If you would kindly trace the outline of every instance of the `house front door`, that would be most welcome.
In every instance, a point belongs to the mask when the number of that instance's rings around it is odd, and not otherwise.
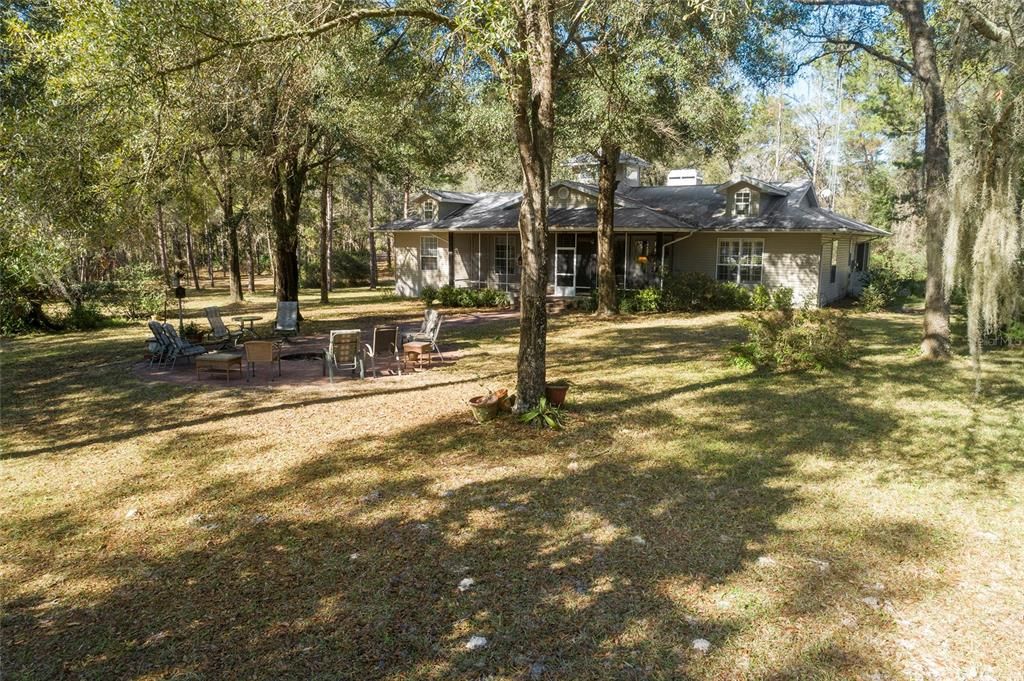
[[[575,267],[576,251],[575,246],[557,246],[555,254],[554,295],[560,297],[575,297]]]

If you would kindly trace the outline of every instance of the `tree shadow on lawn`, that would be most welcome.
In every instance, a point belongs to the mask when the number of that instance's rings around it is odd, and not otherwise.
[[[525,678],[534,663],[543,665],[546,678],[662,678],[722,676],[767,616],[785,617],[796,612],[789,599],[812,597],[793,568],[797,591],[758,607],[714,611],[706,606],[707,595],[746,575],[763,547],[792,536],[778,521],[802,502],[791,481],[790,449],[809,446],[814,436],[802,412],[780,415],[776,432],[793,434],[765,444],[762,433],[740,430],[725,420],[703,434],[672,431],[680,416],[655,406],[643,410],[643,424],[662,428],[667,452],[698,449],[692,459],[620,451],[630,440],[618,431],[637,422],[628,403],[583,432],[541,433],[503,421],[473,428],[452,419],[373,438],[350,437],[333,444],[323,456],[298,463],[275,485],[239,476],[211,479],[155,523],[212,509],[211,527],[189,526],[167,551],[123,550],[94,558],[79,577],[105,577],[115,585],[88,602],[50,606],[44,592],[8,604],[8,667],[15,677],[121,678],[146,674],[254,678],[475,678],[489,674]],[[830,654],[787,658],[777,672],[800,668],[826,674],[892,670],[883,650],[830,639],[823,632]],[[926,527],[879,524],[876,533],[904,537],[896,558],[927,555],[933,547]],[[859,560],[839,547],[827,558],[845,567],[844,578],[856,580]],[[712,640],[713,652],[702,658],[689,649],[692,638]],[[740,411],[758,409],[759,395],[739,391]],[[852,428],[838,447],[854,449],[867,434]],[[474,633],[488,637],[487,648],[469,652],[464,644]],[[166,483],[149,476],[134,483],[136,493]],[[855,551],[875,551],[869,527]],[[464,593],[455,587],[466,576],[477,582]],[[814,547],[831,529],[802,540]],[[842,398],[833,396],[832,413],[842,415]],[[721,449],[720,443],[738,441],[743,451]],[[826,601],[834,592],[823,586],[815,600]],[[205,473],[216,452],[196,463]],[[880,413],[873,416],[883,428],[891,425]],[[121,492],[110,489],[104,505]]]

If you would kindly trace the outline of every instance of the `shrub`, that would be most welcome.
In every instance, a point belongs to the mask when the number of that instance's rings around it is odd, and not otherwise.
[[[89,303],[84,303],[72,307],[65,317],[60,319],[60,325],[71,330],[91,330],[100,328],[106,324],[107,319],[100,311],[97,305]]]
[[[773,306],[773,298],[769,289],[762,284],[758,284],[753,288],[751,295],[752,298],[751,303],[752,309],[759,311],[771,310]]]
[[[166,301],[167,290],[158,272],[150,265],[130,265],[121,268],[116,272],[115,283],[110,294],[113,305],[119,314],[129,320],[150,318],[160,312]]]
[[[420,294],[420,299],[424,302],[427,307],[430,307],[434,301],[438,299],[439,290],[435,287],[427,285],[422,288]]]
[[[506,292],[490,288],[477,289],[457,288],[446,284],[436,291],[436,299],[442,307],[462,307],[466,308],[487,307],[498,307],[511,305],[510,296]]]
[[[743,316],[740,323],[748,334],[747,341],[733,348],[733,352],[739,363],[767,371],[784,370],[804,370],[814,368],[831,368],[846,365],[852,358],[847,317],[843,312],[829,309],[805,309],[793,314],[777,310],[761,312]]]
[[[446,307],[457,307],[459,304],[459,289],[457,289],[453,286],[447,284],[438,289],[437,300],[440,305]]]
[[[621,300],[619,304],[620,311],[626,313],[653,313],[661,310],[662,298],[662,290],[652,287],[647,287],[636,291],[628,292]]]
[[[784,312],[793,310],[793,290],[788,287],[779,287],[774,290],[771,295],[771,308]]]
[[[891,303],[891,299],[874,283],[869,283],[862,289],[860,297],[860,306],[863,311],[870,312],[877,312],[885,309],[887,305]]]
[[[306,262],[301,265],[299,276],[299,284],[301,288],[315,288],[319,289],[320,285],[320,268],[319,263],[313,262]]]
[[[717,283],[715,291],[714,302],[712,309],[719,310],[747,310],[751,308],[751,294],[749,290],[737,284],[729,282],[730,283]]]
[[[699,273],[683,273],[670,275],[664,278],[663,293],[663,306],[666,310],[689,312],[715,309],[716,291],[719,284],[706,275]]]
[[[334,251],[331,258],[332,277],[336,285],[350,287],[355,286],[368,285],[370,277],[370,256],[368,251]]]

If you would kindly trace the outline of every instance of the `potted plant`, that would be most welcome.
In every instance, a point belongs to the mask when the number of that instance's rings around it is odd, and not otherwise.
[[[195,321],[191,321],[184,325],[182,335],[188,342],[195,344],[201,344],[205,331]]]
[[[554,380],[547,383],[545,387],[545,396],[548,402],[553,406],[557,408],[561,408],[566,399],[570,384],[568,380]]]
[[[507,396],[507,390],[501,390],[497,392],[490,391],[485,395],[476,396],[469,399],[469,405],[475,419],[478,423],[483,423],[496,417],[500,404]]]

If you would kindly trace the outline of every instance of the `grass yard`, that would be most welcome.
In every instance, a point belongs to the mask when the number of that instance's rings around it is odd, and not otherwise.
[[[267,389],[185,386],[138,379],[130,368],[148,334],[142,324],[97,332],[26,337],[4,343],[2,500],[3,676],[9,679],[282,679],[541,679],[1024,678],[1024,356],[993,352],[986,364],[986,393],[975,399],[969,364],[929,365],[914,359],[919,317],[884,313],[855,318],[862,358],[848,372],[760,377],[730,366],[727,349],[740,335],[734,314],[626,318],[612,323],[568,313],[551,320],[548,376],[572,379],[568,425],[563,432],[529,430],[507,419],[475,426],[464,402],[487,387],[513,387],[517,325],[507,320],[449,329],[445,339],[462,353],[455,365],[398,378]],[[365,291],[346,291],[322,307],[308,291],[305,329],[342,328],[371,319],[416,319],[421,306]],[[273,312],[266,293],[226,312]],[[466,649],[473,635],[487,638],[484,648]],[[189,299],[193,313],[214,299]],[[693,649],[696,638],[710,642],[706,653]]]

